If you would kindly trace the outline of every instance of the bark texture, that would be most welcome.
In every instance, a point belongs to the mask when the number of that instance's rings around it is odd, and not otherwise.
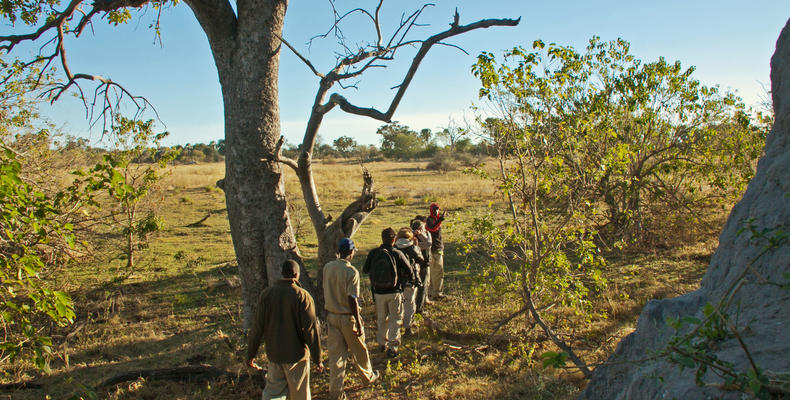
[[[226,150],[226,174],[223,182],[233,243],[238,262],[241,279],[245,328],[253,313],[257,298],[267,284],[280,278],[280,266],[287,259],[301,260],[288,215],[281,166],[275,161],[261,163],[262,158],[273,160],[280,134],[280,117],[278,99],[278,84],[280,40],[287,5],[286,1],[247,0],[238,2],[238,17],[234,13],[227,1],[189,0],[189,4],[205,32],[210,44],[221,84],[224,104]],[[308,274],[303,273],[303,285],[312,290]]]
[[[688,315],[703,319],[701,309],[706,303],[717,304],[722,298],[733,296],[726,311],[732,318],[748,351],[733,337],[720,342],[714,353],[718,358],[733,363],[733,370],[745,372],[751,369],[748,355],[763,370],[786,373],[790,370],[790,342],[787,338],[787,328],[790,324],[790,292],[780,286],[787,283],[787,275],[790,271],[790,249],[787,244],[766,252],[767,240],[754,238],[748,230],[742,230],[749,222],[760,231],[766,229],[766,237],[790,231],[790,114],[790,20],[779,37],[771,65],[772,97],[776,120],[766,142],[765,154],[758,164],[757,172],[740,202],[734,207],[720,236],[719,245],[698,290],[678,298],[648,302],[639,318],[636,330],[620,342],[608,365],[597,368],[581,399],[662,399],[743,398],[743,393],[723,390],[721,378],[709,372],[702,377],[707,386],[696,386],[693,368],[682,371],[677,365],[667,363],[664,358],[641,362],[635,361],[647,358],[666,348],[669,340],[675,333],[666,323],[667,317],[678,318]]]

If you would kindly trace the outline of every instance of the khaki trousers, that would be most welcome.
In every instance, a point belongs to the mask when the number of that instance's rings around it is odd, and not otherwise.
[[[418,291],[418,288],[414,287],[405,287],[403,294],[403,311],[404,309],[403,325],[405,329],[410,329],[412,325],[413,319],[416,309],[416,299]]]
[[[309,357],[292,364],[280,364],[269,361],[268,368],[266,374],[266,384],[262,396],[263,400],[281,399],[298,400],[311,400],[311,394],[309,385],[310,367]]]
[[[377,343],[387,349],[397,351],[400,343],[400,329],[403,318],[403,306],[402,293],[391,293],[389,294],[374,294],[377,316]]]
[[[443,283],[443,252],[432,252],[431,256],[430,277],[430,286],[428,289],[428,298],[436,298],[442,293]]]
[[[328,365],[330,378],[329,385],[330,398],[334,399],[342,397],[347,360],[350,356],[357,369],[367,384],[375,377],[365,342],[364,328],[361,336],[357,336],[353,316],[344,314],[334,314],[328,311],[327,316],[328,337],[327,341],[328,353]]]

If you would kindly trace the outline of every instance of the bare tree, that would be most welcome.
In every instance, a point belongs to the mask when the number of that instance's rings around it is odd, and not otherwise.
[[[443,138],[445,140],[451,151],[455,151],[455,147],[459,140],[466,136],[470,132],[469,127],[465,128],[456,122],[454,119],[450,118],[446,126],[439,132],[436,135]]]
[[[225,193],[232,238],[241,276],[245,321],[249,320],[261,288],[279,278],[279,267],[286,258],[301,260],[289,217],[281,167],[282,163],[294,169],[299,177],[308,211],[319,240],[319,261],[323,262],[334,256],[334,244],[340,237],[351,236],[376,206],[372,177],[365,172],[362,194],[334,220],[323,213],[312,176],[312,153],[323,117],[337,106],[345,112],[389,122],[423,59],[432,46],[447,44],[443,40],[472,30],[494,26],[516,26],[520,19],[487,19],[461,26],[457,11],[448,29],[423,40],[410,39],[410,33],[419,26],[418,19],[429,3],[410,14],[404,14],[399,25],[387,39],[383,34],[380,16],[383,0],[378,1],[373,11],[357,8],[341,14],[330,0],[335,17],[331,29],[321,36],[338,35],[344,18],[359,13],[369,18],[377,34],[371,44],[354,50],[341,39],[342,52],[335,66],[323,74],[281,36],[288,1],[266,0],[186,0],[207,37],[217,69],[224,103],[226,175],[220,184]],[[65,81],[48,93],[53,101],[69,90],[75,90],[84,102],[92,119],[113,122],[105,116],[117,110],[121,98],[130,99],[141,111],[150,105],[144,97],[135,96],[121,85],[99,75],[73,72],[69,67],[66,50],[67,36],[79,37],[96,17],[122,22],[130,18],[129,9],[152,7],[159,13],[168,2],[147,0],[70,0],[63,9],[59,2],[41,4],[12,0],[0,13],[13,22],[19,17],[34,30],[30,33],[0,37],[0,52],[8,53],[21,42],[43,42],[39,55],[26,66],[44,63],[44,70],[59,62]],[[298,160],[285,159],[279,155],[284,140],[281,136],[278,87],[279,57],[283,44],[294,52],[319,79],[318,89],[308,122]],[[357,106],[338,93],[329,94],[334,85],[346,87],[365,72],[393,59],[399,50],[410,46],[419,47],[409,69],[398,86],[389,106],[385,111]],[[88,81],[97,82],[92,95],[81,85]],[[307,274],[303,273],[303,285],[316,292]]]

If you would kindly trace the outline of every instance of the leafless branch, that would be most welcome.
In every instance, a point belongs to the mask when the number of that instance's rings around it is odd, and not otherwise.
[[[311,62],[301,54],[287,41],[275,32],[274,35],[283,43],[299,58],[305,63],[316,76],[323,78],[325,74],[318,72]]]
[[[382,36],[379,16],[380,18],[380,11],[384,0],[379,0],[379,2],[377,6],[375,11],[374,24],[376,29],[377,37],[377,47],[381,47],[382,45]]]
[[[339,24],[347,17],[355,13],[360,13],[369,17],[373,22],[376,28],[380,39],[380,31],[378,21],[378,14],[383,1],[381,0],[380,1],[376,9],[375,16],[363,8],[356,8],[347,12],[342,15],[339,14],[333,0],[330,0],[329,3],[332,8],[334,17],[334,21],[331,27],[325,33],[314,36],[309,39],[308,45],[312,45],[312,42],[316,39],[328,37],[332,32],[335,32],[335,36],[342,41],[344,39],[342,32],[339,28]],[[341,43],[344,47],[346,46]]]
[[[515,26],[520,22],[520,18],[516,19],[488,19],[482,20],[463,26],[457,24],[457,15],[449,29],[433,36],[422,42],[422,45],[415,56],[409,69],[401,83],[397,86],[398,90],[386,112],[380,111],[374,108],[369,108],[359,107],[352,104],[343,96],[335,93],[330,96],[329,102],[319,109],[329,111],[337,104],[344,111],[353,114],[366,116],[386,122],[391,122],[392,117],[423,59],[432,46],[441,42],[446,39],[472,30],[497,26]],[[410,16],[406,21],[411,24],[413,21]]]
[[[98,13],[97,9],[93,8],[90,12],[86,13],[83,12],[83,16],[80,20],[76,27],[72,32],[78,37],[80,36],[84,29],[88,24],[92,24],[92,18]]]
[[[451,44],[450,43],[438,42],[437,45],[441,45],[450,47],[455,48],[459,50],[465,54],[465,55],[469,55],[469,54],[466,50],[461,47],[457,45]]]
[[[404,42],[406,35],[410,32],[413,27],[422,25],[417,23],[417,20],[424,10],[430,7],[436,6],[432,3],[427,3],[429,4],[424,4],[421,8],[412,13],[406,20],[402,22],[398,29],[393,34],[387,47],[390,47],[395,39],[399,34],[402,29],[403,31],[396,43],[400,44]]]
[[[359,89],[358,86],[359,81],[356,82],[352,84],[345,84],[341,81],[338,82],[338,83],[341,88],[345,90],[346,89]]]
[[[288,166],[295,171],[299,169],[296,161],[292,159],[285,157],[281,155],[281,150],[285,140],[284,136],[280,136],[279,140],[278,140],[274,154],[272,158],[262,158],[261,161],[266,162],[274,161]]]
[[[506,325],[511,321],[520,315],[527,313],[529,310],[528,306],[524,305],[521,309],[511,314],[507,317],[499,321],[494,327],[490,336],[494,336],[500,329]]]
[[[38,87],[54,59],[58,59],[66,78],[65,82],[58,84],[43,91],[39,96],[48,98],[52,102],[56,101],[70,89],[76,88],[86,110],[86,114],[92,126],[102,118],[106,129],[107,121],[107,113],[113,114],[117,110],[122,99],[127,97],[137,108],[136,118],[145,110],[150,107],[159,119],[158,113],[145,97],[134,95],[121,85],[99,75],[73,72],[69,65],[64,36],[68,34],[79,36],[97,14],[129,7],[141,7],[150,0],[114,0],[94,2],[90,11],[86,13],[79,7],[84,0],[72,0],[64,11],[51,10],[54,17],[30,34],[0,36],[0,51],[5,50],[7,54],[18,44],[24,41],[36,42],[45,34],[54,31],[54,35],[39,48],[39,57],[21,66],[26,69],[35,64],[45,62],[44,66],[40,71],[33,87]],[[94,97],[91,105],[79,83],[86,80],[100,83],[94,91]],[[101,104],[100,117],[94,119],[95,107]],[[54,50],[49,54],[44,54],[45,50],[50,44],[54,44]],[[69,30],[72,20],[77,20],[75,27]],[[10,75],[3,78],[3,84],[14,75]],[[75,18],[75,13],[82,14]]]

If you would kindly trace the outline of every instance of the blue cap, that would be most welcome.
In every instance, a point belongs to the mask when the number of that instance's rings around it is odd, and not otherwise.
[[[338,248],[340,252],[347,252],[351,250],[354,250],[355,248],[354,242],[349,238],[344,238],[339,241]]]

